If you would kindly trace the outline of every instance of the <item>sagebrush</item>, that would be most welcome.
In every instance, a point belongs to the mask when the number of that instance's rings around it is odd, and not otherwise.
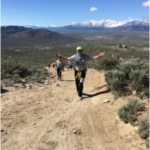
[[[127,95],[132,94],[133,91],[135,91],[139,94],[144,93],[142,94],[148,97],[149,97],[149,68],[148,63],[145,62],[145,61],[138,59],[132,59],[124,62],[122,62],[118,65],[117,65],[115,70],[111,70],[106,72],[105,77],[106,77],[105,79],[107,83],[107,84],[112,91],[117,93],[120,95]]]
[[[46,69],[42,68],[34,67],[27,67],[22,65],[21,63],[17,62],[3,62],[5,63],[1,64],[2,75],[1,77],[5,85],[12,85],[14,83],[18,83],[22,81],[22,79],[24,79],[28,82],[31,81],[42,82],[40,81],[47,79],[45,78],[51,74],[52,73],[49,73]]]
[[[129,123],[133,124],[137,119],[137,112],[139,111],[143,111],[145,110],[145,106],[141,103],[137,102],[139,101],[135,99],[131,99],[127,104],[128,105],[123,105],[120,109],[119,107],[118,114],[120,119],[126,123]]]

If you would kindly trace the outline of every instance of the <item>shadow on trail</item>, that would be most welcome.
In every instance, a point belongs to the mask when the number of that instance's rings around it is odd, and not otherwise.
[[[1,88],[1,93],[10,92],[8,90],[2,89]]]
[[[105,90],[107,91],[103,91],[93,94],[89,94],[83,93],[82,95],[88,96],[87,97],[83,97],[83,100],[85,98],[89,98],[97,96],[101,94],[107,93],[111,90]]]
[[[64,80],[70,82],[76,81],[74,80]]]
[[[72,82],[76,80],[60,80],[63,81]]]

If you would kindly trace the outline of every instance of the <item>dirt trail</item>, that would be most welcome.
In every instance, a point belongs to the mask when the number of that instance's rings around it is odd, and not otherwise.
[[[45,89],[41,89],[38,84],[32,84],[32,89],[23,89],[19,86],[14,92],[14,88],[7,88],[8,92],[3,93],[1,99],[1,111],[2,129],[3,131],[1,137],[2,137],[1,142],[2,150],[146,150],[146,148],[142,141],[135,131],[136,127],[134,127],[129,124],[125,124],[118,118],[117,111],[120,106],[127,103],[127,98],[119,99],[113,103],[114,97],[107,89],[103,72],[99,73],[97,70],[88,69],[88,70],[84,86],[84,100],[79,100],[76,91],[73,70],[63,72],[63,81],[58,81],[56,80],[45,86]],[[109,99],[111,103],[103,103],[104,99]],[[49,70],[53,72],[53,69]]]

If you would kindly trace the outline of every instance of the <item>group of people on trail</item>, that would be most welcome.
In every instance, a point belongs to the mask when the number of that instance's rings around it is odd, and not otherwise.
[[[61,81],[62,77],[62,71],[64,71],[64,64],[62,60],[61,61],[59,57],[58,60],[56,62],[52,64],[53,68],[55,68],[56,66],[56,68],[58,79],[59,80]],[[72,62],[70,61],[68,61],[68,70],[71,69],[72,71]],[[49,64],[47,65],[50,70],[51,63],[47,63]]]
[[[95,60],[105,55],[105,50],[104,52],[100,52],[100,54],[96,56],[90,57],[89,55],[83,54],[83,50],[81,46],[78,46],[76,50],[77,50],[77,54],[74,55],[70,57],[69,58],[60,56],[60,54],[55,54],[58,59],[56,62],[57,70],[58,79],[62,80],[61,79],[61,73],[64,69],[64,64],[62,60],[70,61],[68,62],[71,63],[71,70],[72,68],[72,62],[74,61],[75,66],[74,67],[75,82],[76,86],[77,94],[79,96],[80,100],[82,99],[83,85],[86,75],[87,70],[86,65],[86,61],[93,60]],[[68,69],[69,71],[69,66]]]
[[[52,63],[48,63],[47,66],[50,70],[50,66],[52,65],[54,69],[55,66],[55,63],[51,64]]]

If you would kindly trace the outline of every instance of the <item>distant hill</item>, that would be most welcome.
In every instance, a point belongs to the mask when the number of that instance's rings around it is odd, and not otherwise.
[[[13,47],[17,47],[24,46],[28,47],[36,45],[42,45],[47,46],[47,45],[51,46],[67,44],[79,41],[79,39],[77,39],[67,36],[65,36],[56,32],[53,32],[49,30],[43,29],[36,29],[26,28],[22,26],[9,26],[5,27],[1,27],[1,40],[2,48]]]
[[[1,27],[1,35],[6,36],[16,34],[14,33],[25,31],[31,30],[33,29],[29,29],[22,26],[9,26],[7,27]]]

